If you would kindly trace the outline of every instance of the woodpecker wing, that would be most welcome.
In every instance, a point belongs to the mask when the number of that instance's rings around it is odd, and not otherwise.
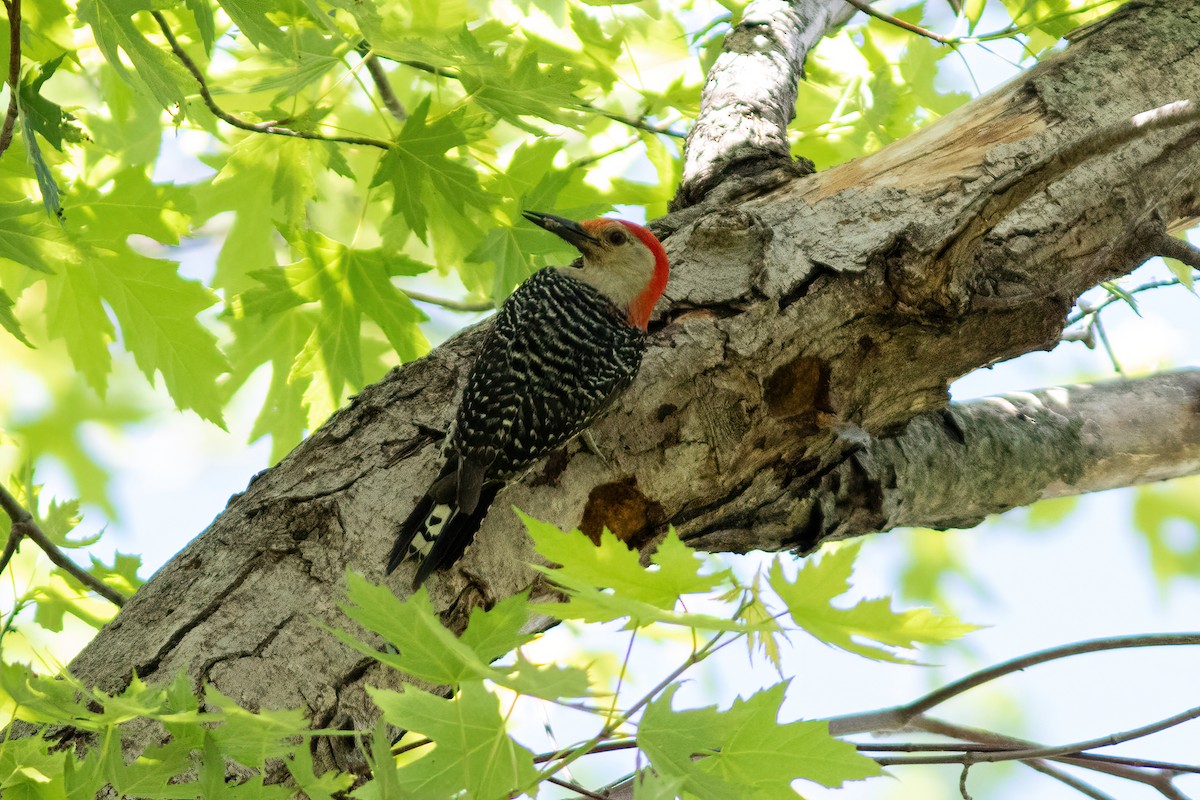
[[[418,586],[429,574],[456,561],[469,545],[498,490],[507,481],[581,432],[635,377],[645,349],[644,333],[628,323],[623,314],[595,288],[554,267],[540,270],[515,290],[499,311],[469,375],[449,445],[450,457],[441,474],[401,527],[387,570],[393,571],[412,549],[423,554],[413,585]]]
[[[468,381],[451,445],[461,461],[485,466],[487,480],[503,480],[513,477],[581,432],[636,375],[645,348],[644,335],[625,320],[621,312],[593,287],[554,267],[538,271],[515,291],[502,308]]]

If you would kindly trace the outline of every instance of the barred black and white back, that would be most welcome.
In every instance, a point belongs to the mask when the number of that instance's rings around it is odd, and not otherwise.
[[[393,571],[412,551],[422,556],[413,582],[415,587],[434,571],[457,560],[470,543],[497,492],[507,482],[584,430],[635,377],[645,350],[645,332],[629,322],[625,314],[595,288],[572,275],[573,269],[551,267],[536,272],[504,302],[468,377],[453,431],[448,436],[446,465],[403,524],[389,560],[388,571]]]

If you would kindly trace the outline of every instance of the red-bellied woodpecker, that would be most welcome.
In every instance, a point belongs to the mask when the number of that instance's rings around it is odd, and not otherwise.
[[[402,526],[388,563],[389,574],[414,550],[422,556],[413,581],[417,587],[432,573],[457,561],[471,541],[496,494],[503,485],[583,431],[635,377],[642,359],[649,316],[668,281],[668,260],[662,245],[648,229],[630,222],[603,218],[576,222],[553,215],[525,211],[525,217],[577,247],[582,254],[581,267],[547,267],[533,274],[503,303],[468,378],[452,432],[448,435],[446,464]]]

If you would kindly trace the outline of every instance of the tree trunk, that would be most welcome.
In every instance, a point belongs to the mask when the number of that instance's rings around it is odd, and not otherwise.
[[[430,580],[430,592],[448,627],[461,630],[471,609],[533,586],[536,595],[552,591],[524,564],[534,557],[511,506],[567,528],[607,525],[636,546],[646,548],[671,523],[694,545],[714,550],[812,550],[823,540],[905,525],[972,525],[988,513],[1035,499],[1194,472],[1200,467],[1200,378],[1188,373],[1086,391],[1042,394],[1004,407],[981,402],[945,413],[948,383],[971,370],[1056,344],[1075,298],[1101,281],[1130,271],[1156,252],[1162,233],[1200,211],[1200,129],[1187,109],[1134,126],[1133,115],[1200,94],[1200,5],[1178,0],[1128,6],[1080,35],[1063,54],[879,153],[799,179],[787,168],[739,178],[735,171],[687,196],[694,204],[659,221],[674,268],[647,357],[634,386],[592,430],[604,460],[575,444],[500,494],[475,542],[457,568]],[[428,429],[445,429],[480,338],[481,325],[372,385],[275,467],[255,477],[201,535],[155,575],[70,666],[77,676],[108,691],[120,690],[132,675],[165,682],[182,670],[250,707],[303,707],[317,726],[368,728],[376,716],[362,686],[394,684],[398,677],[347,649],[318,626],[349,624],[338,609],[347,567],[378,581],[397,526],[438,469],[440,444]],[[1178,430],[1168,438],[1149,424],[1121,427],[1129,392]],[[315,767],[361,765],[351,739],[319,742]],[[954,480],[949,463],[978,475],[1026,472],[1019,491],[1001,480]],[[398,594],[407,594],[412,573],[407,566],[387,580]],[[1029,425],[1039,413],[1057,424]]]

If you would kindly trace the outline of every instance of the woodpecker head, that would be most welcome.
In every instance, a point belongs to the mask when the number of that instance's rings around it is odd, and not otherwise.
[[[523,215],[532,222],[554,233],[580,250],[582,254],[582,266],[574,275],[597,289],[627,314],[628,323],[646,331],[652,309],[664,290],[669,276],[669,265],[665,250],[655,236],[644,227],[628,221],[602,218],[577,222],[553,215],[527,211]]]

